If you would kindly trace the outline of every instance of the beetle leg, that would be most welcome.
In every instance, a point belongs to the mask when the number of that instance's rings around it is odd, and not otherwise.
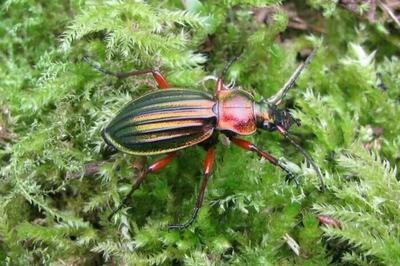
[[[158,70],[154,69],[150,69],[146,70],[142,70],[127,72],[126,73],[120,72],[114,73],[116,77],[121,78],[126,78],[131,76],[135,76],[145,74],[152,73],[153,77],[158,85],[160,89],[166,89],[171,87],[166,79]]]
[[[132,76],[142,75],[145,74],[152,73],[153,77],[155,80],[159,87],[159,88],[164,89],[170,88],[170,86],[165,77],[157,70],[151,69],[147,69],[149,70],[142,70],[127,72],[117,72],[113,75],[121,79],[126,78]]]
[[[225,90],[224,83],[223,85],[223,80],[222,78],[218,78],[217,80],[216,87],[216,92],[218,92],[224,90]]]
[[[165,77],[157,70],[151,70],[151,72],[154,78],[158,85],[161,89],[165,89],[170,88],[170,86]]]
[[[112,211],[108,218],[110,220],[122,207],[126,205],[133,192],[138,189],[148,174],[156,172],[160,170],[169,164],[172,160],[174,158],[177,156],[177,152],[174,152],[169,154],[165,157],[157,161],[141,172],[140,174],[136,179],[130,191],[117,208]]]
[[[260,149],[256,146],[250,142],[239,138],[234,137],[230,137],[230,140],[236,145],[244,149],[257,153],[259,156],[264,158],[274,165],[279,167],[284,171],[285,171],[289,180],[294,180],[297,186],[298,185],[299,185],[297,180],[291,171],[287,168],[276,158],[267,152]]]
[[[236,82],[232,81],[227,85],[226,86],[223,82],[223,77],[222,79],[221,77],[217,79],[216,89],[216,93],[217,92],[224,90],[228,90],[234,88],[235,83]]]
[[[226,74],[229,69],[235,61],[237,61],[242,54],[244,50],[245,49],[241,49],[240,53],[231,59],[225,66],[220,77],[218,78],[216,86],[216,92],[227,89],[223,83],[223,78]]]
[[[153,77],[155,80],[159,87],[159,88],[164,89],[170,88],[170,86],[165,77],[157,70],[151,69],[147,69],[149,70],[142,70],[127,72],[117,72],[113,75],[121,79],[126,78],[132,76],[142,75],[145,74],[152,73]]]
[[[167,227],[170,229],[184,229],[191,225],[194,222],[201,207],[204,199],[205,192],[209,178],[210,175],[212,171],[215,158],[215,145],[207,150],[207,154],[204,163],[204,175],[199,192],[193,212],[191,218],[183,224],[172,224]]]
[[[152,73],[153,76],[158,85],[161,89],[165,89],[170,88],[170,86],[166,79],[158,70],[154,69],[137,70],[128,72],[113,72],[104,68],[93,62],[89,60],[88,56],[83,56],[83,60],[91,66],[102,73],[107,75],[111,75],[121,79],[133,76],[141,75],[145,74]]]

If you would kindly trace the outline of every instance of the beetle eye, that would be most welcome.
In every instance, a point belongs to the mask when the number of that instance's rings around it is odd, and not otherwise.
[[[268,122],[264,122],[263,125],[263,129],[270,131],[275,131],[276,129],[276,125],[274,123]]]

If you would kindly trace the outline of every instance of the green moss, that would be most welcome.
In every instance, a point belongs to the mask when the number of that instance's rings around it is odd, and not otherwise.
[[[7,0],[0,10],[0,135],[0,260],[10,265],[37,264],[112,264],[143,265],[198,264],[271,265],[383,264],[394,265],[399,263],[398,219],[400,212],[398,205],[400,194],[395,168],[399,166],[400,150],[399,126],[400,62],[396,54],[400,45],[398,34],[389,21],[379,20],[373,23],[344,9],[334,1],[297,1],[290,7],[291,1],[176,1],[57,1]],[[261,132],[247,138],[287,162],[300,178],[301,186],[286,183],[284,173],[253,154],[221,144],[217,147],[217,161],[207,192],[204,205],[195,224],[185,231],[166,230],[166,224],[183,221],[191,214],[199,187],[204,150],[199,147],[188,148],[162,172],[149,176],[142,188],[134,193],[128,205],[109,222],[106,218],[128,192],[132,183],[132,156],[119,153],[106,160],[102,157],[105,146],[100,133],[121,106],[155,86],[150,76],[119,80],[99,73],[82,61],[84,55],[115,71],[159,67],[171,83],[177,86],[213,92],[214,84],[210,81],[202,82],[207,75],[220,75],[227,61],[241,53],[226,75],[226,83],[232,80],[259,99],[267,98],[281,87],[300,62],[297,58],[314,46],[320,46],[316,57],[290,93],[286,105],[302,123],[302,127],[292,129],[296,139],[315,159],[324,174],[328,189],[321,194],[316,173],[293,148],[276,133]],[[294,12],[308,15],[304,21],[323,29],[324,34],[293,29]],[[327,215],[341,222],[341,229],[319,225],[318,215]],[[288,235],[301,247],[297,256],[288,244]],[[97,169],[97,174],[85,176],[83,168],[89,165]],[[260,11],[268,13],[266,18],[256,20],[253,12]]]

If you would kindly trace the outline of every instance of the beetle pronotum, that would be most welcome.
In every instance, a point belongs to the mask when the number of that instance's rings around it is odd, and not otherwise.
[[[222,77],[218,78],[216,84],[215,95],[213,96],[205,92],[187,89],[172,88],[159,71],[153,69],[120,73],[115,73],[102,68],[90,62],[85,57],[85,61],[101,72],[121,78],[151,73],[161,90],[152,91],[128,103],[116,116],[103,131],[103,138],[107,144],[117,150],[130,154],[143,156],[161,154],[168,155],[152,164],[143,171],[136,180],[131,190],[122,202],[111,214],[110,218],[125,205],[132,194],[141,184],[147,175],[162,169],[176,157],[177,151],[193,145],[202,145],[207,151],[204,163],[204,175],[192,215],[188,221],[182,224],[171,224],[169,228],[185,228],[192,224],[195,219],[203,201],[207,184],[212,171],[215,155],[216,136],[220,133],[224,134],[230,139],[232,143],[243,149],[254,152],[280,168],[287,173],[290,178],[295,178],[289,170],[281,161],[248,141],[237,137],[253,134],[259,128],[271,131],[277,131],[283,136],[302,153],[318,174],[323,190],[324,186],[321,172],[312,159],[289,135],[288,130],[293,123],[298,123],[287,110],[277,108],[279,104],[294,85],[300,74],[310,62],[316,52],[315,49],[308,57],[295,71],[283,87],[273,96],[266,101],[256,102],[250,94],[238,88],[228,89],[224,86]]]

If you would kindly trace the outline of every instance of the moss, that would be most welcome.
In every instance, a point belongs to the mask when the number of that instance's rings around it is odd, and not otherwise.
[[[0,211],[0,259],[10,265],[67,263],[86,264],[168,265],[173,264],[325,265],[330,264],[398,264],[399,234],[398,225],[400,192],[396,171],[400,156],[399,122],[400,62],[396,54],[399,47],[398,28],[379,11],[375,21],[353,12],[336,1],[218,1],[107,1],[57,1],[7,0],[0,10],[0,146]],[[213,82],[202,82],[207,75],[219,75],[230,58],[241,55],[226,74],[226,82],[233,80],[258,99],[267,98],[280,88],[311,48],[319,45],[321,49],[289,95],[286,105],[302,123],[302,127],[292,129],[296,139],[315,159],[324,174],[328,190],[321,194],[316,173],[293,148],[276,133],[261,132],[247,138],[287,162],[300,178],[300,187],[286,182],[284,173],[252,154],[221,144],[217,148],[217,161],[203,207],[195,224],[185,231],[166,231],[166,225],[172,222],[181,222],[188,217],[193,207],[199,187],[204,150],[199,147],[188,148],[165,171],[149,176],[142,188],[135,192],[128,205],[109,222],[106,218],[128,192],[132,183],[132,156],[120,153],[103,159],[105,146],[100,133],[121,106],[156,86],[149,76],[120,80],[101,74],[82,61],[84,55],[115,71],[159,67],[171,83],[181,87],[213,91]],[[321,225],[317,215],[327,215],[341,224],[340,228]],[[301,248],[298,256],[290,246],[291,237]],[[297,16],[302,18],[303,28],[299,27]]]

